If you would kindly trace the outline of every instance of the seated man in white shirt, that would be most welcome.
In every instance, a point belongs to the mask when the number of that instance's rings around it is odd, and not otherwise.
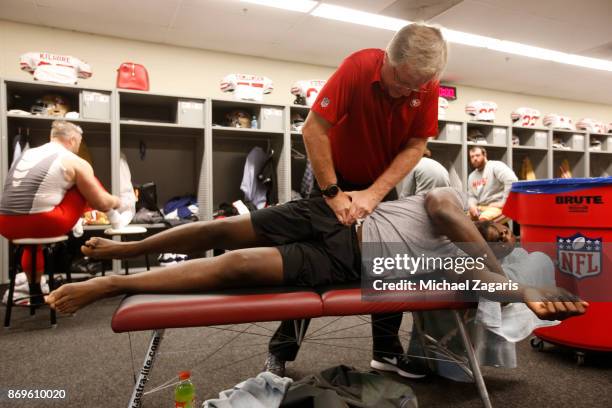
[[[519,181],[513,170],[504,163],[496,160],[488,160],[486,148],[479,146],[472,146],[469,151],[470,164],[474,169],[468,178],[468,191],[469,195],[468,204],[468,210],[469,214],[473,220],[503,222],[508,221],[502,214],[502,209],[509,193],[513,182]]]

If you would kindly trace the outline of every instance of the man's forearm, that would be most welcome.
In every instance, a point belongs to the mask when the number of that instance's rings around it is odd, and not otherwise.
[[[309,157],[316,180],[321,188],[324,188],[329,185],[337,182],[337,178],[335,172],[329,139],[326,134],[320,135],[312,135],[309,137],[304,137],[305,146]]]
[[[324,188],[329,185],[337,182],[329,138],[325,129],[316,125],[312,126],[305,126],[303,130],[303,138],[309,160],[310,160],[315,178],[321,188]]]
[[[484,257],[484,262],[490,271],[505,276],[505,274],[500,264],[492,250],[480,233],[474,224],[463,212],[455,198],[450,198],[438,192],[431,192],[426,199],[426,207],[428,214],[438,233],[446,236],[456,245],[462,250],[473,258],[480,257]]]
[[[420,139],[413,143],[398,154],[394,159],[391,164],[378,178],[372,185],[370,189],[382,200],[399,182],[403,180],[408,173],[415,167],[422,157],[426,144],[426,139]]]

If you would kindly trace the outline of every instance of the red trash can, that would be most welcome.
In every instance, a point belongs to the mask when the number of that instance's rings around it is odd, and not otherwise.
[[[529,252],[536,250],[546,252],[556,265],[555,275],[557,286],[565,288],[591,304],[584,315],[567,319],[557,326],[537,329],[534,333],[544,341],[586,350],[612,351],[612,177],[561,179],[515,182],[502,213],[521,224],[520,243]]]

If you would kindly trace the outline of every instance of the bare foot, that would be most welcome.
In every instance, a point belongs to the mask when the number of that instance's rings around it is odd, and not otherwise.
[[[93,237],[86,242],[84,246],[81,246],[81,250],[83,254],[89,257],[97,259],[120,259],[130,257],[135,255],[133,250],[133,243],[129,242],[125,243],[97,237]]]
[[[109,277],[99,277],[83,282],[66,284],[51,292],[45,299],[46,302],[50,307],[63,314],[68,314],[73,313],[87,305],[101,298],[114,295]]]

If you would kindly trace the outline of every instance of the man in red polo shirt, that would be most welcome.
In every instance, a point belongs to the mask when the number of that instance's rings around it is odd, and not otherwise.
[[[319,188],[315,193],[322,194],[340,222],[353,229],[356,221],[369,215],[382,200],[398,199],[395,187],[415,166],[423,155],[427,138],[439,134],[437,121],[439,77],[446,64],[447,46],[439,29],[422,24],[410,24],[397,32],[385,50],[377,49],[365,49],[354,53],[345,59],[320,92],[303,127],[303,137]],[[394,371],[403,376],[417,378],[425,375],[405,357],[397,334],[401,323],[402,313],[372,315],[373,351],[372,368]],[[299,348],[296,339],[296,326],[292,320],[282,323],[271,340],[265,370],[284,376],[285,361],[294,361]]]

